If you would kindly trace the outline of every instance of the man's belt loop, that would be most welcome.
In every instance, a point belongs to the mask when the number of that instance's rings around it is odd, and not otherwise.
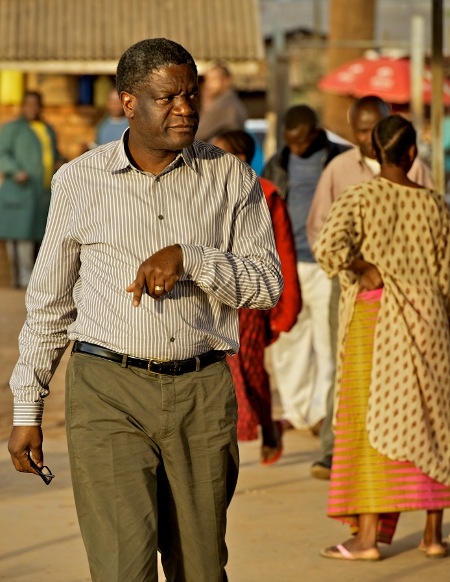
[[[195,356],[196,365],[195,370],[197,372],[201,370],[201,361],[199,356]]]
[[[121,367],[126,368],[127,366],[127,362],[128,356],[127,354],[123,354],[122,357]]]

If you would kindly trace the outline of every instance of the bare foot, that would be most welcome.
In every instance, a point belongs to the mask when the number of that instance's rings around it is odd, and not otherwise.
[[[429,557],[435,557],[437,558],[446,556],[448,552],[448,544],[442,541],[440,542],[434,542],[427,544],[422,539],[418,547],[418,549],[422,551]]]

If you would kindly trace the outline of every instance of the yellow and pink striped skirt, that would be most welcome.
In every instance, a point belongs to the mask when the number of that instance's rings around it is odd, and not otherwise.
[[[378,542],[391,543],[400,512],[411,510],[435,510],[450,506],[450,487],[439,483],[422,472],[410,462],[391,460],[372,447],[368,439],[365,420],[368,403],[372,362],[374,333],[382,292],[378,290],[358,294],[355,304],[353,316],[347,335],[340,390],[339,404],[336,417],[335,440],[328,503],[328,515],[349,524],[353,533],[358,531],[358,515],[377,513],[379,517]]]

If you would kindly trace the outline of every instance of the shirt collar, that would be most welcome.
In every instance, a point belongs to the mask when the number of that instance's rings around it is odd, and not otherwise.
[[[119,173],[132,168],[131,164],[126,154],[124,141],[130,129],[127,129],[122,136],[121,140],[116,142],[111,152],[110,160],[106,163],[105,170],[114,173]],[[192,145],[187,148],[184,148],[171,164],[164,171],[172,169],[182,162],[188,167],[197,173],[199,173],[198,157],[198,148],[195,141]]]
[[[356,154],[358,161],[360,165],[365,165],[364,160],[364,158],[359,147],[357,145],[356,148]]]
[[[363,168],[367,168],[371,172],[373,176],[375,176],[379,174],[379,172],[374,172],[374,167],[368,163],[367,163],[366,159],[362,154],[360,148],[356,146],[357,153],[356,153],[358,161],[362,169]]]

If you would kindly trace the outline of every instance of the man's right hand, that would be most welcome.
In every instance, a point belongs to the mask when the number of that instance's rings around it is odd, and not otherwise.
[[[20,171],[14,175],[14,181],[17,183],[23,183],[27,181],[29,177],[27,172],[25,171]]]
[[[33,460],[39,467],[43,467],[43,453],[42,449],[43,435],[42,430],[40,426],[15,426],[12,430],[8,444],[8,450],[11,456],[13,464],[17,471],[38,474],[31,466],[28,455],[30,453]]]

